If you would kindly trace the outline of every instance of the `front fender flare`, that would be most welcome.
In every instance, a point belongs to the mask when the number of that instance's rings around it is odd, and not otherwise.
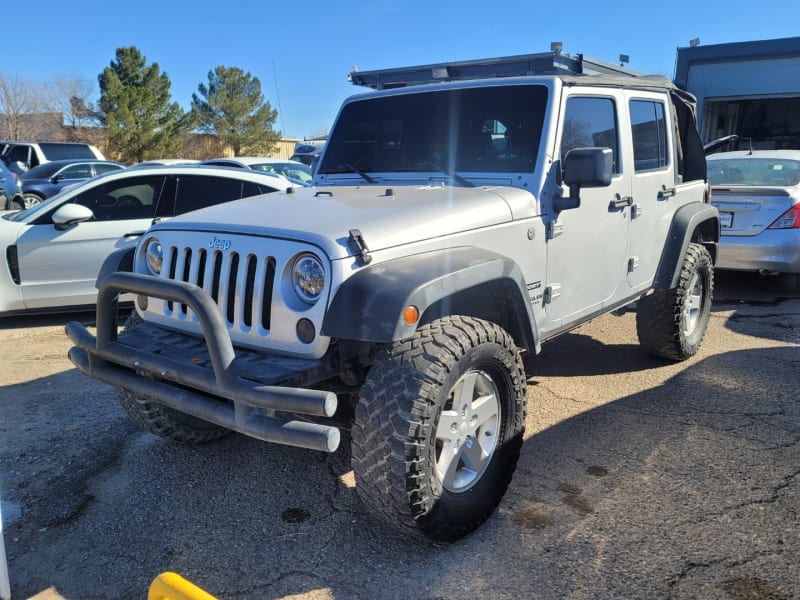
[[[526,285],[520,269],[514,261],[496,253],[473,247],[458,247],[395,259],[366,267],[346,280],[338,289],[328,309],[320,333],[334,338],[389,343],[410,337],[420,324],[451,313],[447,302],[452,299],[459,312],[505,324],[518,346],[529,349],[539,347],[532,307],[526,291]],[[419,323],[408,325],[403,318],[404,307],[415,305],[422,316]],[[506,309],[504,315],[494,307],[503,305]]]

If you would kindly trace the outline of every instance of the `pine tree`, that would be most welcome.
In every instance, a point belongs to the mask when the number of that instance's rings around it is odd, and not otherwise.
[[[110,151],[125,162],[134,163],[149,159],[179,156],[183,150],[183,136],[192,127],[191,115],[184,112],[176,102],[171,102],[170,81],[166,73],[162,73],[156,62],[148,66],[144,57],[136,47],[117,48],[116,59],[99,75],[100,95],[99,105],[101,121],[108,129]]]
[[[264,155],[272,151],[281,135],[273,129],[278,113],[264,100],[259,79],[237,67],[218,66],[208,73],[208,86],[201,83],[198,87],[199,94],[192,94],[192,110],[201,131],[218,135],[220,141],[230,146],[236,156],[251,154],[256,155]]]

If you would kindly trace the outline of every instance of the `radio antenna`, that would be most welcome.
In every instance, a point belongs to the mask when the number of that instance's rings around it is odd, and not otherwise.
[[[285,137],[285,127],[283,117],[283,113],[281,105],[279,92],[278,87],[277,73],[275,66],[275,61],[273,60],[272,62],[274,78],[275,80],[276,94],[278,105],[278,109],[281,121],[281,127],[282,131],[281,133],[281,137]]]

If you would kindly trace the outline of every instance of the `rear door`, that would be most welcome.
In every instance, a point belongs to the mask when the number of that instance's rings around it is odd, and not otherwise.
[[[635,290],[646,289],[653,280],[670,226],[675,208],[675,181],[673,127],[668,127],[670,109],[666,95],[641,91],[626,91],[625,96],[630,118],[629,137],[632,143],[632,155],[629,160],[633,165],[631,196],[631,205],[620,210],[628,212],[630,223],[630,243],[627,268],[629,286]]]
[[[95,281],[101,265],[107,256],[116,249],[132,246],[152,222],[156,206],[166,176],[143,176],[126,178],[100,184],[75,195],[68,201],[88,207],[94,212],[94,220],[75,224],[64,230],[58,230],[52,222],[52,214],[57,207],[26,228],[17,239],[22,296],[27,308],[39,308],[91,304],[96,301]]]

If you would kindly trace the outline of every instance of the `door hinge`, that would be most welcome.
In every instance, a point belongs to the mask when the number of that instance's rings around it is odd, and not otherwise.
[[[636,268],[638,268],[640,260],[638,256],[633,256],[629,258],[628,263],[628,271],[629,273],[633,272]]]
[[[643,206],[640,204],[633,204],[631,208],[631,219],[635,219],[639,217],[643,214],[644,210]]]
[[[557,283],[553,283],[545,288],[544,292],[544,296],[543,300],[544,304],[548,304],[561,295],[561,284]]]
[[[559,236],[563,233],[564,229],[564,224],[558,221],[554,221],[549,224],[547,234],[548,232],[548,239],[553,239]]]

